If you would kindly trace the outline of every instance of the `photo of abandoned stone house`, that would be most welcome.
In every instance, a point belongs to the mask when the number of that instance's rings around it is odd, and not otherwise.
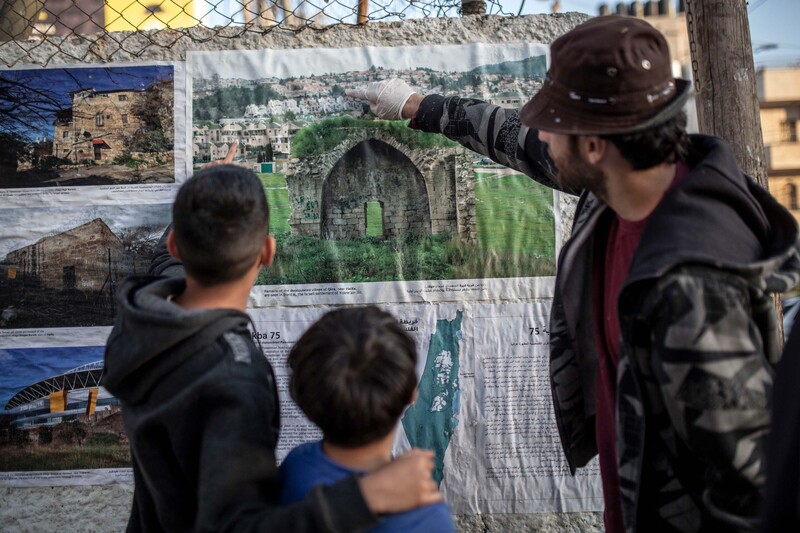
[[[136,133],[149,128],[145,116],[138,110],[145,105],[151,91],[158,91],[162,93],[158,98],[171,104],[172,98],[172,83],[160,83],[152,86],[145,90],[123,90],[97,91],[92,88],[71,92],[72,106],[57,112],[54,128],[52,155],[62,159],[71,159],[80,163],[90,161],[94,164],[109,165],[126,157],[126,152],[130,153],[130,157],[149,157],[142,152],[131,152],[132,138]],[[169,143],[173,141],[172,115],[165,113],[164,137]]]
[[[41,237],[29,244],[15,246],[2,256],[0,263],[0,304],[3,318],[0,322],[2,328],[89,326],[111,325],[115,310],[114,296],[117,286],[128,275],[145,273],[155,245],[164,229],[168,212],[164,209],[164,223],[130,227],[115,232],[101,216],[67,229]]]
[[[86,292],[97,293],[103,290],[110,280],[118,278],[126,270],[123,265],[133,258],[125,256],[124,248],[120,238],[111,231],[102,219],[97,218],[87,223],[59,234],[43,238],[33,244],[10,252],[4,261],[7,265],[17,267],[17,276],[35,278],[42,287],[64,291],[76,289]]]
[[[126,67],[21,70],[0,73],[0,105],[4,119],[0,131],[0,151],[0,188],[168,183],[174,182],[174,89],[172,66]]]

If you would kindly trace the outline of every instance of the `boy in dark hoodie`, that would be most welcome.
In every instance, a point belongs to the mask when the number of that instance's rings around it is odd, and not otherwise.
[[[279,430],[278,396],[272,369],[248,331],[249,318],[245,311],[249,293],[261,267],[271,265],[276,243],[268,233],[269,210],[261,183],[251,171],[230,165],[217,165],[199,171],[180,188],[173,207],[173,227],[162,241],[174,261],[157,257],[153,264],[175,276],[185,269],[185,277],[131,277],[124,281],[118,293],[118,314],[106,348],[102,385],[122,401],[125,427],[131,445],[135,490],[128,531],[358,531],[378,522],[376,514],[402,511],[442,499],[430,475],[433,465],[431,452],[416,451],[365,477],[352,476],[331,487],[315,489],[303,501],[289,507],[277,507],[279,487],[275,453]]]

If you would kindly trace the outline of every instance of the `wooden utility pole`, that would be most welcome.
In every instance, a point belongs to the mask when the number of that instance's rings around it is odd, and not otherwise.
[[[359,0],[358,13],[358,17],[357,22],[360,26],[365,24],[369,21],[368,14],[368,4],[369,4],[368,0]]]
[[[484,0],[462,0],[462,15],[486,15],[486,8]]]
[[[755,71],[746,0],[686,0],[688,29],[699,127],[701,132],[721,137],[730,145],[741,168],[761,185],[768,190],[768,178],[756,86]],[[774,298],[782,338],[782,307],[780,295],[776,294]]]
[[[686,0],[688,30],[700,131],[723,138],[729,143],[741,168],[763,186],[768,189],[767,172],[756,87],[755,72],[746,0]]]

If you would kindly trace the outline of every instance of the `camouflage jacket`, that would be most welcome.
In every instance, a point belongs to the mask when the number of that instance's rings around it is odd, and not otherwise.
[[[624,522],[627,531],[744,531],[756,528],[764,477],[764,442],[769,422],[768,398],[772,381],[772,365],[780,355],[779,328],[770,293],[788,290],[800,280],[797,225],[791,215],[738,167],[728,146],[714,137],[691,136],[690,174],[669,191],[649,218],[618,300],[621,346],[617,377],[617,451]],[[562,445],[572,472],[597,454],[594,426],[597,359],[593,327],[592,280],[595,241],[603,242],[612,211],[588,190],[580,193],[571,235],[559,254],[555,293],[551,314],[551,381],[554,409]],[[410,127],[441,133],[550,187],[558,188],[546,150],[535,131],[520,124],[517,112],[474,100],[430,95],[424,100]]]

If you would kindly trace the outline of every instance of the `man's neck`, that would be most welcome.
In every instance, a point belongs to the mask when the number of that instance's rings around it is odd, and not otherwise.
[[[322,447],[324,454],[333,461],[341,465],[351,469],[363,471],[371,471],[391,461],[391,453],[394,436],[394,431],[382,439],[357,448],[347,448],[335,445],[323,439]]]
[[[621,168],[607,170],[607,195],[606,202],[618,216],[627,221],[638,221],[648,217],[658,205],[675,178],[676,164],[665,163],[645,170],[633,170]]]

